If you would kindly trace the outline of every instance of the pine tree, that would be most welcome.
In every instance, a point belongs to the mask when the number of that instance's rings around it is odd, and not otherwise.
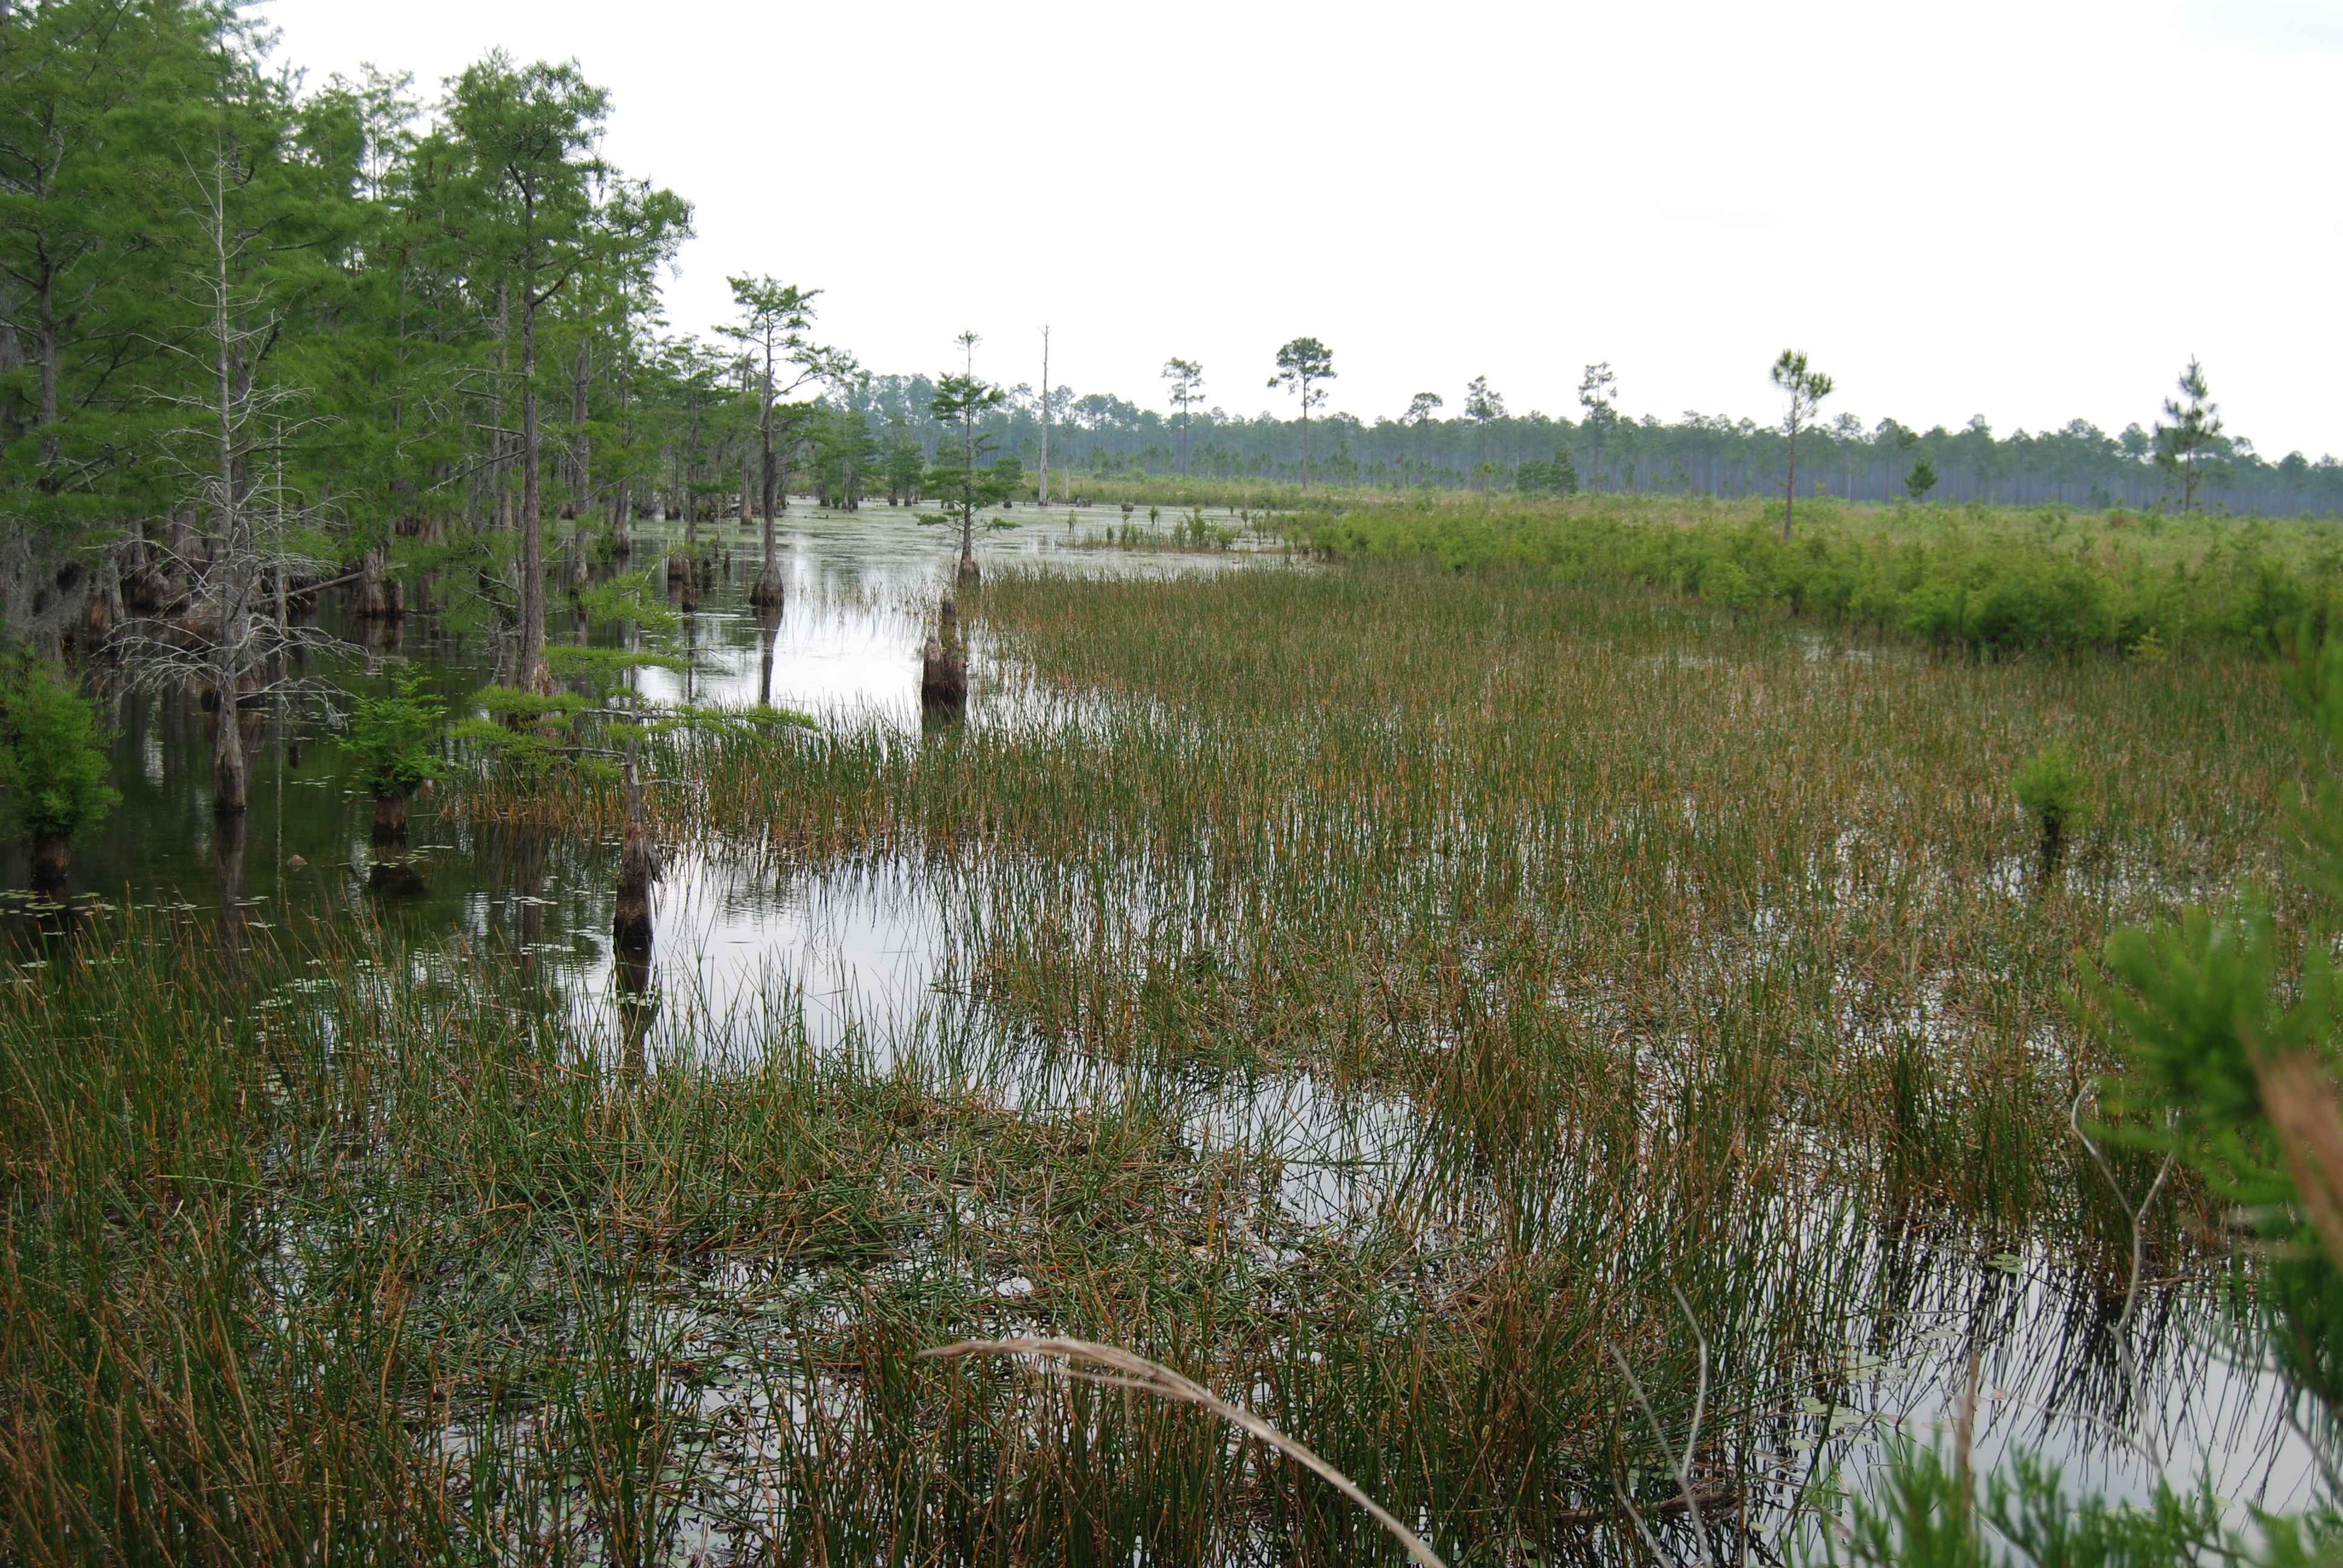
[[[2164,419],[2157,424],[2154,435],[2154,461],[2181,487],[2184,515],[2194,510],[2201,486],[2226,476],[2226,467],[2218,459],[2227,447],[2217,405],[2210,400],[2207,383],[2198,362],[2193,355],[2177,384],[2180,398],[2167,398],[2163,405]]]
[[[1326,402],[1327,394],[1322,384],[1336,377],[1331,350],[1314,337],[1306,337],[1292,339],[1279,348],[1276,357],[1277,373],[1269,379],[1268,386],[1273,388],[1282,387],[1298,396],[1302,426],[1302,488],[1306,491],[1309,484],[1309,423],[1311,413]]]
[[[1810,368],[1805,354],[1785,349],[1771,370],[1772,383],[1786,394],[1787,405],[1782,427],[1787,441],[1787,466],[1783,537],[1785,541],[1791,538],[1795,507],[1797,443],[1800,433],[1812,426],[1820,402],[1830,395],[1834,387],[1831,377]]]

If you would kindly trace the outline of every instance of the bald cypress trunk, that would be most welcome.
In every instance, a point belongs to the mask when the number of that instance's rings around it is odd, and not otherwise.
[[[656,872],[656,857],[649,833],[637,743],[629,742],[625,766],[626,820],[613,925],[614,944],[624,952],[649,953],[653,937],[650,890]]]
[[[67,890],[71,844],[64,836],[51,833],[35,835],[32,845],[31,879],[34,891],[50,899],[61,898]]]
[[[582,588],[588,580],[590,547],[589,527],[592,512],[590,502],[590,455],[588,426],[590,361],[588,342],[582,334],[572,366],[572,501],[570,510],[576,521],[571,546],[570,578],[573,588]]]
[[[544,654],[547,614],[539,456],[539,418],[534,380],[537,359],[536,324],[538,299],[525,291],[522,320],[521,392],[522,411],[521,598],[520,650],[517,671],[522,689],[550,696],[554,689]]]

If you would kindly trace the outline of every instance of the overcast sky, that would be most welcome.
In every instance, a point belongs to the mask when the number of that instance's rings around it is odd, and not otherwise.
[[[1203,362],[1210,404],[1247,414],[1288,403],[1264,387],[1278,344],[1308,333],[1334,350],[1333,406],[1372,420],[1433,389],[1458,411],[1466,381],[1484,374],[1514,411],[1573,412],[1583,365],[1607,358],[1630,413],[1772,415],[1766,367],[1784,346],[1804,348],[1840,387],[1826,411],[1954,426],[1984,412],[1996,429],[2149,421],[2188,354],[2199,355],[2231,427],[2268,454],[2343,452],[2343,330],[2336,306],[2343,0],[2036,0],[1954,4],[1384,3],[988,4],[478,0],[272,0],[264,11],[313,84],[368,61],[411,73],[425,94],[488,49],[577,62],[615,98],[608,155],[696,203],[698,232],[668,293],[677,326],[705,328],[726,313],[728,272],[764,273],[824,289],[823,330],[877,371],[940,370],[963,326],[981,333],[980,374],[1038,383],[1041,325],[1053,325],[1052,380],[1162,407],[1161,363],[1174,354]]]

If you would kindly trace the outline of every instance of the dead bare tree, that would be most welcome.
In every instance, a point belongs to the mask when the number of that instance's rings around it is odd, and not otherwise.
[[[206,245],[204,266],[189,274],[190,294],[206,306],[206,329],[187,342],[160,346],[198,371],[199,392],[160,395],[189,419],[166,435],[163,460],[180,474],[209,525],[204,533],[156,546],[164,568],[190,585],[176,611],[126,621],[113,645],[132,684],[144,687],[195,686],[214,694],[217,709],[213,753],[215,811],[233,815],[247,808],[249,769],[239,709],[297,694],[331,704],[331,685],[295,671],[309,654],[357,654],[360,650],[314,627],[290,624],[277,584],[328,575],[327,565],[287,548],[288,536],[315,511],[287,496],[279,464],[261,462],[316,421],[287,418],[302,396],[295,387],[260,385],[257,368],[283,324],[264,286],[239,283],[255,240],[236,225],[230,211],[232,154],[220,145],[206,172],[188,166]]]

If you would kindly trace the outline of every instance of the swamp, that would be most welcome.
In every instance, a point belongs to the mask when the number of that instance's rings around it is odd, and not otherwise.
[[[2078,951],[2278,864],[2288,785],[2324,765],[2268,661],[2209,648],[2162,659],[1981,662],[1645,589],[1604,591],[1403,562],[1332,567],[1272,546],[1192,556],[992,538],[956,609],[970,660],[964,711],[922,709],[916,648],[951,579],[915,518],[805,513],[790,520],[783,608],[760,617],[734,573],[663,630],[588,621],[586,645],[639,648],[640,825],[659,850],[648,954],[612,940],[629,809],[623,778],[487,764],[415,803],[403,846],[377,846],[340,742],[296,720],[266,745],[243,824],[211,822],[203,710],[184,693],[114,699],[119,829],[77,851],[75,892],[26,909],[0,1007],[14,1211],[5,1302],[18,1540],[143,1539],[251,1561],[336,1537],[363,1555],[824,1561],[1374,1559],[1381,1532],[1336,1493],[1181,1407],[919,1352],[963,1340],[1064,1336],[1130,1349],[1232,1392],[1463,1562],[1630,1553],[1624,1502],[1687,1553],[1694,1527],[1658,1434],[1687,1442],[1700,1528],[1794,1547],[1819,1490],[1858,1485],[1886,1443],[1944,1426],[1974,1363],[1978,1452],[2045,1451],[2115,1494],[2146,1498],[2162,1466],[2207,1467],[2223,1498],[2301,1506],[2326,1439],[2224,1299],[2237,1243],[2205,1183],[2180,1181],[2154,1212],[2136,1302],[2131,1211],[2157,1174],[2152,1153],[2079,1138],[2069,1113],[2117,1057],[2077,990]],[[2047,865],[2009,774],[2047,738],[2097,782],[2087,826]],[[453,691],[481,679],[466,639],[410,615],[397,651]],[[774,710],[800,722],[660,725],[657,714]]]
[[[962,330],[924,375],[879,374],[828,337],[852,297],[742,272],[703,331],[675,327],[698,210],[612,159],[612,98],[578,66],[485,53],[427,101],[381,70],[308,84],[246,7],[189,0],[0,0],[0,1563],[159,1563],[1537,1565],[2314,1563],[2343,1553],[2343,471],[2227,434],[2193,356],[2151,433],[1865,426],[1803,350],[1748,370],[1778,415],[1629,418],[1609,361],[1586,366],[1571,417],[1511,414],[1485,375],[1371,425],[1327,406],[1337,355],[1314,336],[1263,344],[1239,379],[1282,412],[1209,408],[1200,360],[1168,360],[1169,417],[1101,393],[1006,380],[1024,353]]]

